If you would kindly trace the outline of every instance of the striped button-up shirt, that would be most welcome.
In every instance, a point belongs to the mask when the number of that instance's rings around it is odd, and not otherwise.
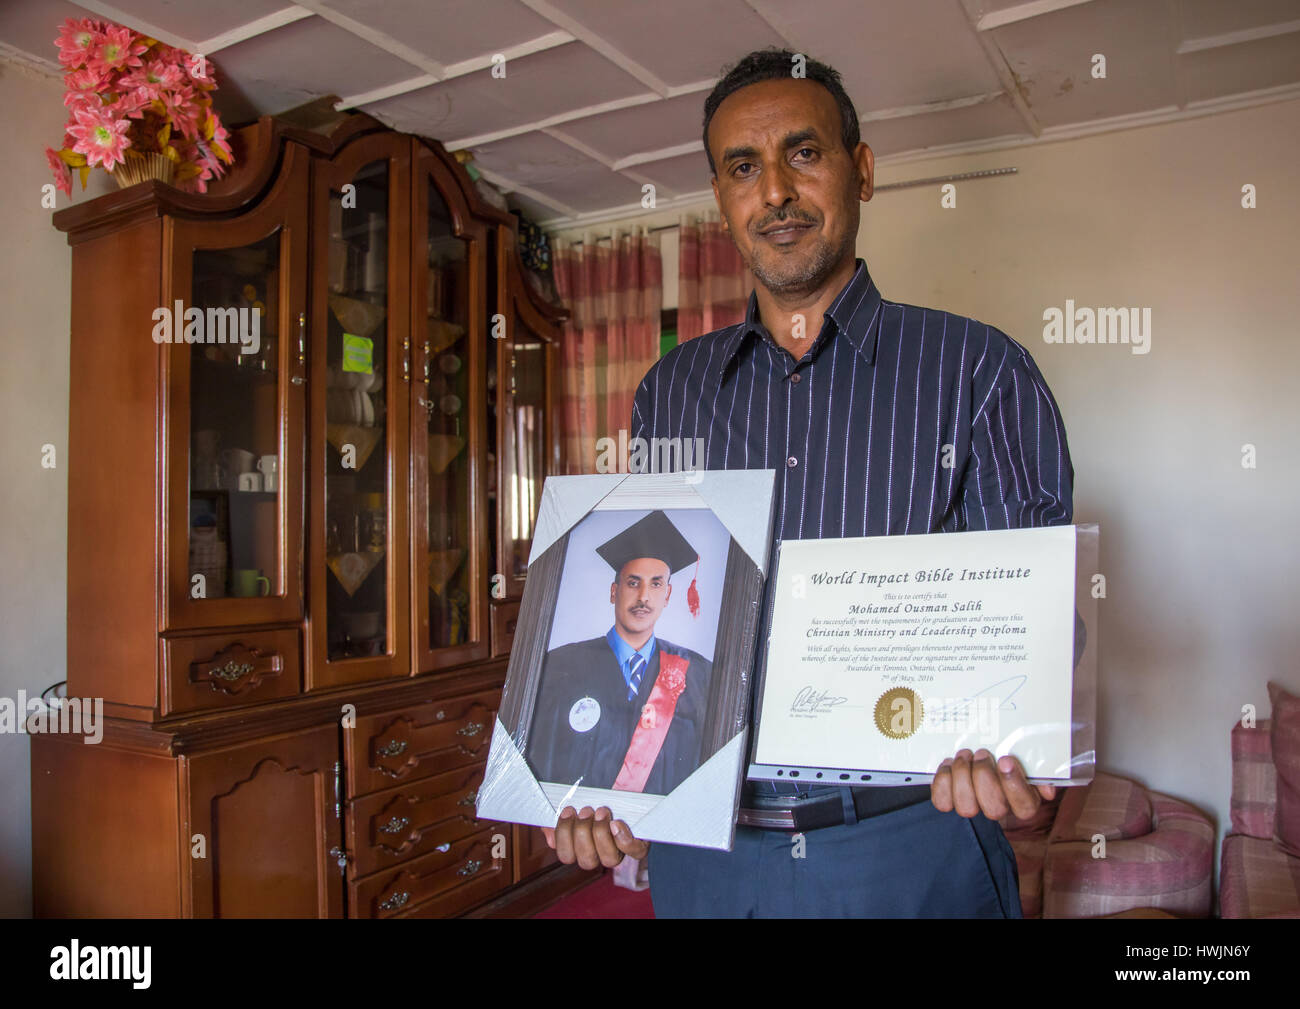
[[[779,540],[928,533],[1070,524],[1073,474],[1062,416],[1044,379],[1027,349],[997,329],[963,316],[884,300],[860,258],[855,273],[827,311],[819,331],[799,360],[775,343],[758,316],[757,296],[751,292],[745,321],[675,346],[650,368],[635,394],[631,425],[633,438],[703,439],[702,469],[774,468],[776,473],[772,561]],[[770,591],[765,595],[761,627],[771,604]]]

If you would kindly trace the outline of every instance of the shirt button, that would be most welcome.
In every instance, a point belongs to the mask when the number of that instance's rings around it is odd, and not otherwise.
[[[797,383],[801,381],[801,373],[796,372],[791,375],[791,383]]]
[[[788,468],[793,468],[797,466],[797,461],[796,457],[790,456],[787,460],[787,464]]]

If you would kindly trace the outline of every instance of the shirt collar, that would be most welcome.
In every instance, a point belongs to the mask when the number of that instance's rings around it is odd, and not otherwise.
[[[824,315],[834,324],[836,334],[843,334],[869,365],[874,363],[878,328],[875,324],[883,299],[871,279],[864,259],[856,258],[857,267],[853,275]],[[724,340],[722,361],[717,373],[720,379],[750,333],[761,339],[768,332],[760,320],[756,292],[751,291],[744,321],[736,325]]]
[[[630,686],[629,671],[627,667],[628,660],[639,651],[645,658],[648,664],[653,655],[656,644],[656,636],[652,633],[650,638],[639,650],[635,649],[618,634],[616,625],[612,625],[606,634],[606,638],[618,660],[625,680]]]

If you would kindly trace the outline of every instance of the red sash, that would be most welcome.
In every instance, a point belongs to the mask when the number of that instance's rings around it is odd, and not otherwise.
[[[660,650],[660,671],[632,738],[619,774],[612,787],[616,790],[642,792],[672,722],[677,703],[686,685],[686,671],[690,660],[682,656],[665,653]]]

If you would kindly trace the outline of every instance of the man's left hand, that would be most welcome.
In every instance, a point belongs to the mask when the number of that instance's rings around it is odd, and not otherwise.
[[[1043,801],[1053,799],[1057,791],[1054,785],[1030,786],[1018,760],[1007,754],[995,762],[988,749],[981,749],[973,753],[967,748],[941,763],[931,783],[931,799],[934,806],[942,812],[955,810],[961,817],[970,818],[981,812],[990,820],[998,820],[1010,813],[1021,819],[1027,819],[1035,813]]]

